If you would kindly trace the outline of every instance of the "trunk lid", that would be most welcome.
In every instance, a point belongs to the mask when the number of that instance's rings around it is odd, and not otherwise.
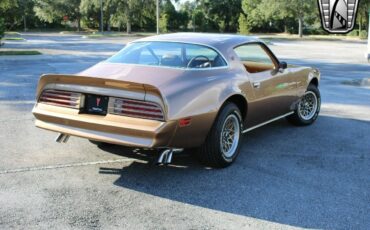
[[[90,68],[79,73],[78,75],[85,76],[116,80],[127,82],[136,83],[153,86],[156,88],[159,88],[164,85],[167,85],[185,73],[185,70],[178,68],[174,68],[154,66],[123,64],[115,63],[101,62]]]

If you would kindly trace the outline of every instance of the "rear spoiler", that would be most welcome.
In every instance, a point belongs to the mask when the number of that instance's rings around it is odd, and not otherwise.
[[[71,92],[86,93],[102,95],[125,98],[133,99],[138,100],[150,101],[158,103],[164,108],[163,98],[159,90],[155,87],[151,85],[112,79],[101,77],[103,78],[76,75],[54,74],[45,74],[40,77],[36,93],[36,101],[39,98],[43,90],[47,89],[71,91]]]

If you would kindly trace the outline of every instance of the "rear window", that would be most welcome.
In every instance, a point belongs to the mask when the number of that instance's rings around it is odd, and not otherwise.
[[[128,45],[119,52],[107,60],[107,62],[114,63],[136,64],[141,65],[158,66],[193,69],[201,69],[227,66],[226,62],[218,52],[211,48],[201,45],[171,42],[135,42]]]

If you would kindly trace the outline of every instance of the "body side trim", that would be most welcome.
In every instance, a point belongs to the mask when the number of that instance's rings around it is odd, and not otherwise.
[[[251,131],[255,129],[263,126],[270,123],[278,120],[288,116],[294,113],[293,111],[290,112],[285,114],[272,119],[257,125],[250,128],[246,129],[242,131],[243,134]]]

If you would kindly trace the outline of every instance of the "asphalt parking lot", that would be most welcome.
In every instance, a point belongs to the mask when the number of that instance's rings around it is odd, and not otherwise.
[[[0,229],[19,228],[37,229],[41,228],[76,229],[94,228],[103,229],[125,228],[131,229],[258,229],[318,228],[323,229],[370,229],[370,85],[360,85],[362,79],[370,78],[370,65],[365,62],[366,43],[359,41],[298,41],[274,40],[271,47],[277,56],[290,63],[314,66],[321,70],[322,112],[316,123],[309,127],[299,128],[291,126],[284,119],[244,135],[243,147],[236,163],[227,169],[219,170],[205,168],[186,154],[175,156],[173,164],[167,167],[160,167],[153,164],[154,157],[150,151],[137,151],[116,146],[97,147],[86,140],[72,137],[67,144],[58,144],[53,141],[57,134],[35,128],[31,111],[34,101],[34,94],[39,76],[44,73],[76,73],[108,57],[133,38],[85,39],[78,35],[38,34],[25,34],[26,41],[7,42],[4,49],[37,49],[45,54],[36,56],[0,56]]]

